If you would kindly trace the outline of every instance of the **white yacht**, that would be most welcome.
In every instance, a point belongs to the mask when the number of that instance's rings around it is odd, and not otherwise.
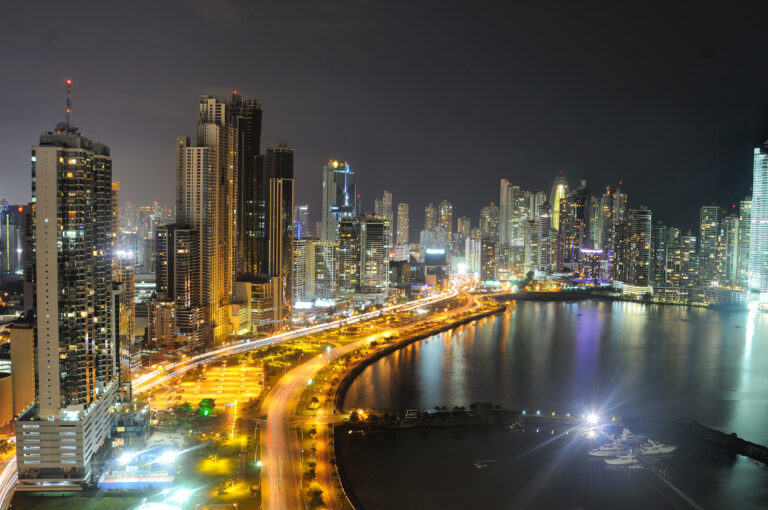
[[[662,443],[657,443],[651,440],[648,440],[648,443],[639,449],[639,453],[643,455],[651,455],[671,453],[677,449],[677,445],[666,445]]]
[[[633,450],[631,450],[625,455],[620,455],[615,458],[609,459],[604,459],[604,463],[605,462],[610,465],[629,465],[637,463],[637,459]]]
[[[619,440],[624,443],[637,443],[642,442],[645,438],[645,436],[637,435],[633,434],[628,428],[624,428],[620,437]]]
[[[617,441],[612,441],[614,442],[607,443],[597,448],[593,449],[588,452],[589,455],[597,457],[611,457],[616,456],[622,454],[620,453],[627,450],[621,443]]]

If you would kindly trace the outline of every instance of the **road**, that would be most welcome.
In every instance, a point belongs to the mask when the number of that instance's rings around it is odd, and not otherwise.
[[[0,462],[0,510],[6,510],[10,504],[17,478],[15,450],[13,451]]]
[[[386,307],[379,310],[347,318],[285,332],[261,339],[246,339],[228,343],[222,346],[151,371],[146,372],[133,380],[133,393],[139,395],[159,385],[165,384],[198,366],[252,350],[258,349],[311,334],[333,329],[378,317],[389,313],[414,309],[427,305],[443,301],[456,296],[458,292],[453,289],[443,293],[403,304]],[[0,510],[5,510],[10,502],[16,482],[16,460],[14,454],[9,460],[0,463]]]
[[[302,485],[302,466],[296,429],[288,424],[293,416],[299,399],[309,380],[328,363],[360,348],[370,340],[365,338],[346,345],[337,347],[298,366],[281,378],[265,399],[262,408],[267,416],[266,425],[262,431],[261,442],[263,446],[262,459],[262,500],[264,509],[269,510],[305,508],[301,493]],[[318,482],[324,490],[323,498],[327,508],[336,509],[342,508],[334,489],[331,468],[328,462],[330,455],[327,450],[328,436],[320,434],[320,428],[327,429],[327,425],[318,422],[318,442],[316,463],[320,463],[320,449],[323,448],[322,456],[323,464],[318,473]],[[459,309],[437,316],[425,316],[424,322],[466,310],[476,305],[475,298],[462,289],[461,292],[468,297],[467,303]],[[459,290],[455,290],[442,299],[449,299],[458,295]],[[398,329],[412,328],[416,324],[411,324]]]
[[[260,339],[246,339],[228,343],[221,347],[202,353],[145,373],[133,379],[133,393],[139,394],[159,385],[165,384],[188,371],[200,365],[223,359],[238,354],[265,347],[304,336],[349,325],[399,311],[409,310],[449,299],[456,296],[458,292],[453,289],[446,292],[406,303],[387,307],[374,311],[330,322],[288,331]]]

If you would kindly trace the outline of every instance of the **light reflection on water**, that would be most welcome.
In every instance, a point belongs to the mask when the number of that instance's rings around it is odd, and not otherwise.
[[[688,418],[759,443],[768,444],[768,324],[768,314],[730,312],[599,301],[571,303],[517,302],[504,315],[488,318],[411,345],[369,366],[351,386],[344,407],[411,408],[466,406],[473,402],[488,401],[513,409],[578,410],[594,407],[624,416],[668,418]]]

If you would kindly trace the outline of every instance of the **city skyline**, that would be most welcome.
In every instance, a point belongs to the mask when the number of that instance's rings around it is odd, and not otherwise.
[[[360,192],[366,209],[371,209],[380,189],[389,189],[397,201],[413,204],[412,224],[420,224],[421,203],[447,198],[457,204],[454,216],[474,215],[485,201],[474,197],[461,204],[451,192],[459,187],[468,153],[477,152],[473,173],[480,189],[493,189],[499,175],[538,191],[540,177],[563,171],[595,185],[619,180],[669,223],[694,225],[699,205],[688,201],[688,196],[701,197],[701,202],[728,204],[738,201],[750,182],[750,150],[768,136],[762,93],[768,86],[768,72],[746,63],[758,59],[766,35],[749,27],[766,7],[760,3],[723,12],[700,8],[696,22],[672,22],[684,13],[674,8],[667,19],[653,19],[649,11],[634,12],[638,24],[627,27],[618,12],[557,11],[542,35],[522,26],[496,37],[481,37],[480,12],[442,8],[433,23],[423,27],[424,11],[418,6],[374,12],[368,8],[323,10],[309,5],[301,16],[273,6],[260,17],[254,8],[227,3],[216,15],[200,3],[181,11],[160,5],[151,20],[129,12],[95,8],[71,20],[72,32],[87,24],[102,32],[97,17],[117,14],[132,31],[144,27],[146,41],[124,47],[96,45],[88,35],[71,42],[88,55],[118,50],[124,57],[118,70],[106,59],[107,69],[97,75],[65,57],[45,57],[33,83],[9,82],[0,104],[19,123],[0,137],[0,175],[9,202],[27,201],[29,192],[17,177],[24,174],[24,154],[13,149],[38,134],[39,119],[55,121],[62,104],[56,83],[71,76],[76,86],[75,123],[88,127],[87,137],[112,141],[118,182],[136,174],[136,183],[124,184],[123,197],[145,204],[160,193],[161,202],[172,203],[174,165],[166,147],[194,118],[189,112],[200,93],[224,97],[234,88],[265,96],[265,145],[287,140],[296,150],[297,203],[318,203],[319,192],[311,177],[330,156],[351,161],[361,176]],[[245,46],[280,47],[249,72],[224,57],[204,79],[188,75],[189,54],[212,55],[202,40],[178,38],[172,24],[167,35],[156,28],[181,15],[185,23],[223,34],[240,19],[281,18],[294,23],[280,34],[266,25],[261,35],[231,34],[235,59]],[[12,6],[8,18],[20,20],[0,35],[12,47],[28,44],[31,51],[45,55],[66,35],[49,20],[29,20],[28,7]],[[500,69],[472,56],[492,49],[510,54],[516,72]],[[440,111],[458,93],[468,120],[457,124]],[[456,73],[427,41],[435,39],[457,56],[465,72]],[[663,183],[664,176],[703,176],[689,181],[690,192],[681,196]],[[568,39],[569,50],[560,54],[538,44],[522,52],[521,43],[549,35],[556,47]],[[615,24],[628,32],[610,49],[595,44]],[[368,64],[345,37],[348,31],[363,41],[362,47],[383,57]],[[521,26],[546,16],[536,8],[530,7],[512,17]],[[472,43],[466,49],[443,38],[460,25]],[[442,175],[432,186],[421,188],[408,184],[410,175]],[[29,75],[30,65],[22,55],[9,61],[11,74]],[[397,38],[369,28],[377,21],[398,25]],[[646,42],[639,26],[656,25],[658,42]],[[156,58],[138,58],[148,46],[165,48]],[[377,118],[382,126],[374,137],[362,120]],[[663,74],[647,74],[651,61],[670,70]],[[500,8],[481,19],[506,19],[507,10]],[[114,108],[116,120],[98,120],[99,113]],[[387,151],[397,146],[398,165],[390,165]],[[544,51],[548,65],[542,73],[535,62]],[[582,67],[601,78],[578,79]],[[410,45],[418,49],[414,56],[400,59]],[[412,13],[413,21],[402,26],[397,20]],[[416,57],[430,63],[423,69],[413,65]],[[159,63],[169,61],[181,80]],[[160,77],[170,80],[162,88],[153,85]],[[399,178],[393,186],[386,183],[393,171]],[[66,7],[49,3],[52,15]],[[573,32],[571,24],[595,28]],[[317,47],[306,55],[308,37]],[[719,107],[721,97],[728,97],[729,108]],[[192,46],[178,52],[177,40]],[[407,82],[396,77],[412,69]],[[730,76],[723,90],[718,76]],[[425,118],[437,119],[426,132]],[[151,191],[141,184],[157,179]],[[371,76],[358,83],[354,76]]]

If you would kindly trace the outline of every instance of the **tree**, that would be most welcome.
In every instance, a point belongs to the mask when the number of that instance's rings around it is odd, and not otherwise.
[[[215,406],[215,400],[211,398],[205,398],[200,401],[198,408],[198,413],[203,416],[207,416],[211,415]]]
[[[350,412],[349,421],[351,423],[356,423],[359,421],[359,417],[357,412],[355,411]]]
[[[188,415],[192,414],[193,411],[191,406],[189,402],[183,402],[178,408],[178,412],[182,414]]]

